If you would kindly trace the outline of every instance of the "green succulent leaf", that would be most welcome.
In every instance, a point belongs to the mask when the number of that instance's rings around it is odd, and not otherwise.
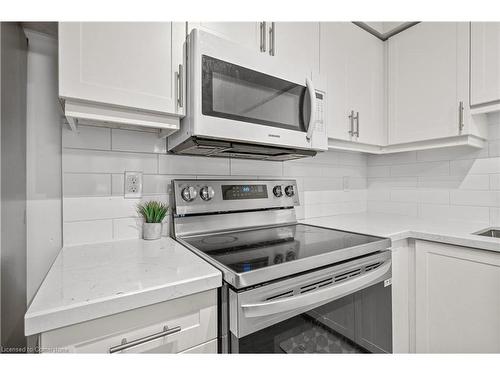
[[[157,201],[150,201],[146,202],[142,202],[137,205],[137,211],[139,215],[143,217],[146,223],[161,223],[164,219],[168,211],[169,207],[166,203],[161,202]]]

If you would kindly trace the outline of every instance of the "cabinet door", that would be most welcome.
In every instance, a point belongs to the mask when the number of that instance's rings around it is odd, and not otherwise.
[[[379,145],[385,143],[386,134],[384,120],[385,91],[384,86],[384,46],[382,41],[350,22],[327,22],[321,24],[320,67],[320,76],[327,81],[326,89],[328,97],[327,104],[327,126],[329,138],[357,141],[357,138],[350,135],[351,126],[349,116],[352,111],[359,112],[360,120],[360,135],[359,140],[364,143]]]
[[[464,102],[464,106],[468,106],[468,61],[469,23],[433,22],[422,22],[390,38],[388,42],[388,75],[389,111],[388,115],[389,127],[389,144],[395,144],[440,138],[459,135],[459,101]]]
[[[416,352],[421,353],[500,353],[500,253],[422,241],[417,241],[416,246]]]
[[[88,22],[80,23],[64,22],[59,24],[59,93],[61,97],[171,114],[178,113],[177,103],[176,76],[178,65],[182,63],[182,50],[185,34],[183,24],[166,22],[159,23],[149,22],[145,23],[131,22]]]
[[[283,67],[284,74],[289,70],[293,72],[298,70],[311,73],[319,71],[319,50],[320,36],[319,32],[320,24],[317,22],[274,22],[274,43],[268,42],[269,47],[273,46],[274,50],[274,54],[280,61],[284,62]],[[268,22],[268,37],[272,37],[269,31],[272,26],[272,22]]]
[[[471,105],[475,105],[496,102],[500,101],[500,22],[486,22],[482,23],[471,23]]]
[[[190,31],[194,28],[198,28],[210,32],[223,38],[227,39],[254,50],[259,53],[260,49],[260,42],[261,38],[260,29],[260,22],[188,22],[188,30]]]
[[[384,287],[384,283],[382,282],[360,291],[355,294],[355,315],[356,333],[355,342],[372,352],[377,353],[392,353],[392,315],[391,292],[391,286]]]

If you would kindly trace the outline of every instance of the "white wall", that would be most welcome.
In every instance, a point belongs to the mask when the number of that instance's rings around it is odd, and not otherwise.
[[[500,226],[500,114],[488,114],[489,130],[489,141],[485,148],[479,150],[468,147],[457,147],[368,157],[368,211],[406,215],[424,218],[480,222],[486,225]]]
[[[357,153],[339,152],[326,152],[314,158],[289,162],[273,162],[232,159],[165,155],[166,143],[154,133],[86,126],[80,126],[77,134],[73,133],[66,127],[63,131],[63,209],[64,245],[71,244],[131,238],[139,238],[141,223],[136,219],[135,206],[139,200],[123,198],[124,171],[142,171],[144,175],[143,199],[160,199],[168,201],[170,182],[173,178],[263,178],[284,177],[297,179],[300,193],[301,205],[297,212],[300,218],[332,215],[342,213],[362,212],[366,210],[366,156]],[[348,191],[344,191],[344,182],[349,185]],[[164,225],[166,235],[169,225]]]
[[[61,125],[62,111],[58,101],[57,70],[57,39],[33,31],[25,30],[29,43],[27,61],[27,216],[27,301],[30,302],[49,268],[62,246],[62,202],[61,149]]]

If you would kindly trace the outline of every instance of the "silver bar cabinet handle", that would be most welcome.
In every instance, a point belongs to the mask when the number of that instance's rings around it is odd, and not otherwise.
[[[265,52],[266,50],[266,22],[264,21],[265,22],[260,22],[260,50],[261,52]]]
[[[272,56],[276,55],[275,54],[275,22],[271,22],[271,26],[269,30],[269,35],[270,43],[269,54]]]
[[[464,126],[464,105],[463,101],[460,101],[459,104],[459,130],[460,132],[463,130]]]
[[[354,112],[352,109],[351,112],[349,116],[348,116],[350,123],[350,130],[348,132],[349,135],[353,136],[355,134],[354,131],[354,118],[355,120]]]
[[[176,333],[182,330],[180,326],[178,326],[170,329],[166,326],[164,326],[163,331],[128,342],[127,342],[126,338],[122,339],[122,343],[119,345],[110,348],[109,351],[111,354],[125,350],[139,345],[156,339]]]
[[[177,75],[178,93],[178,97],[177,99],[178,105],[181,109],[183,106],[183,65],[181,64],[179,64]]]

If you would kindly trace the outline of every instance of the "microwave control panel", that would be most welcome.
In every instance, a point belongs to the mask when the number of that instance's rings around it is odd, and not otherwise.
[[[324,132],[325,131],[324,124],[324,111],[325,93],[320,91],[316,90],[315,94],[316,96],[316,125],[315,129],[320,132]]]

